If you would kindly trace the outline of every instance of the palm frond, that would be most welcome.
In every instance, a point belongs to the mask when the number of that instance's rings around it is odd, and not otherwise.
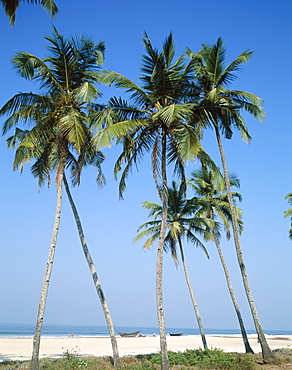
[[[38,117],[38,112],[42,106],[42,116],[45,111],[52,108],[52,103],[50,97],[35,94],[31,93],[18,93],[7,102],[3,105],[0,111],[0,115],[10,115],[10,117],[4,122],[2,130],[2,135],[6,134],[9,130],[19,122],[19,120],[28,121]]]
[[[186,237],[188,241],[189,242],[196,246],[201,248],[204,252],[207,258],[209,259],[209,255],[207,250],[203,243],[189,230],[187,230],[186,233]]]
[[[192,126],[185,124],[178,124],[173,126],[171,132],[173,137],[177,143],[177,148],[181,158],[184,162],[189,159],[190,160],[195,160],[199,153],[201,149],[201,144],[198,138],[197,132]]]
[[[226,52],[226,50],[223,45],[223,41],[221,37],[219,37],[217,41],[217,43],[210,47],[203,45],[203,49],[205,52],[203,55],[206,66],[207,71],[209,74],[209,78],[212,86],[216,86],[220,80],[222,74],[224,70],[224,64]]]
[[[83,145],[87,136],[87,130],[84,124],[83,125],[84,120],[84,116],[81,112],[77,110],[72,107],[67,107],[69,108],[65,108],[59,120],[59,127],[61,131],[63,136],[76,147],[77,151],[79,151]]]
[[[251,59],[252,53],[251,51],[247,50],[246,50],[237,57],[225,70],[222,74],[221,77],[218,82],[218,85],[226,85],[236,79],[236,76],[231,72],[238,71],[239,71],[241,65],[246,63]]]
[[[101,95],[97,88],[92,84],[87,81],[74,90],[73,95],[76,98],[74,99],[80,100],[84,102],[90,102],[100,96],[102,96]]]
[[[102,130],[94,136],[93,140],[96,147],[100,149],[111,146],[113,140],[118,139],[126,135],[134,129],[144,127],[148,124],[142,119],[137,119],[135,120],[131,120],[119,122],[112,125]]]
[[[3,6],[7,15],[8,15],[9,19],[11,25],[14,26],[15,22],[17,8],[18,8],[21,2],[24,2],[32,4],[40,4],[51,16],[53,18],[57,15],[58,11],[58,9],[54,1],[52,0],[1,0]]]
[[[188,181],[188,185],[192,188],[195,193],[195,197],[193,198],[193,202],[198,208],[196,215],[207,217],[213,220],[218,219],[223,225],[226,232],[227,239],[229,239],[230,235],[231,212],[229,203],[227,197],[225,185],[222,174],[220,172],[218,168],[216,172],[207,168],[208,167],[203,165],[199,170],[192,172],[191,177]],[[234,208],[240,234],[243,230],[242,211],[238,206]],[[230,185],[233,186],[239,187],[239,180],[235,174],[230,174]],[[241,202],[241,195],[237,192],[230,192],[234,202],[236,198]],[[220,238],[220,228],[215,224],[217,237]],[[205,225],[211,230],[212,226]]]
[[[100,77],[99,82],[108,85],[112,85],[119,88],[125,88],[127,92],[132,92],[136,91],[140,94],[145,96],[145,94],[143,90],[137,85],[132,81],[126,77],[118,73],[112,71],[102,70],[100,72]]]
[[[41,5],[52,17],[53,18],[57,15],[58,11],[58,7],[57,6],[53,0],[41,0]],[[39,3],[39,0],[25,0],[28,1],[36,3]]]
[[[284,199],[288,201],[287,202],[291,205],[292,205],[292,193],[288,193],[285,197]]]

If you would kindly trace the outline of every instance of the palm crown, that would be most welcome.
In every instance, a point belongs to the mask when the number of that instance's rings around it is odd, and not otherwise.
[[[209,119],[204,121],[205,125],[218,125],[225,137],[229,139],[232,137],[234,128],[239,130],[243,139],[249,142],[251,138],[246,125],[240,113],[242,109],[253,115],[257,120],[264,121],[265,115],[262,106],[263,100],[251,93],[245,91],[228,89],[229,84],[236,79],[235,72],[239,71],[241,66],[249,61],[252,55],[251,51],[247,50],[242,53],[225,68],[226,49],[223,44],[223,40],[219,37],[216,43],[212,46],[204,45],[199,53],[195,54],[188,48],[187,54],[193,61],[196,72],[195,87],[198,95],[197,100],[201,105],[206,107],[206,113]]]
[[[125,189],[127,176],[133,165],[138,163],[145,153],[151,152],[153,173],[157,189],[162,184],[161,179],[162,171],[160,167],[164,160],[164,154],[166,164],[174,164],[175,171],[184,177],[183,163],[189,158],[194,159],[201,149],[199,140],[200,136],[198,132],[188,124],[189,116],[193,115],[192,106],[186,100],[187,92],[189,88],[188,82],[192,73],[192,63],[186,65],[183,56],[174,61],[174,45],[171,33],[164,43],[161,53],[153,47],[146,33],[143,42],[146,52],[142,60],[142,66],[141,87],[125,77],[115,72],[107,71],[103,72],[102,82],[121,88],[125,88],[130,95],[130,103],[116,98],[110,100],[109,107],[111,113],[100,114],[95,124],[100,124],[106,120],[108,126],[95,138],[97,147],[109,146],[114,138],[123,142],[123,151],[115,166],[115,175],[121,170],[123,164],[125,164],[120,183],[120,195]]]
[[[207,169],[204,165],[199,169],[191,173],[191,177],[188,181],[188,185],[195,193],[195,197],[193,198],[198,207],[196,212],[197,216],[209,218],[215,220],[219,220],[224,227],[228,240],[230,237],[230,227],[231,221],[230,206],[227,197],[224,180],[221,174]],[[235,212],[240,233],[243,230],[242,213],[241,209],[235,206]],[[240,183],[235,174],[230,174],[230,185],[238,188]],[[237,192],[231,192],[234,202],[237,198],[240,202],[242,199],[241,195]],[[218,238],[220,235],[220,229],[218,224],[216,223],[215,233]]]
[[[65,166],[70,166],[74,184],[79,184],[81,171],[84,165],[89,164],[99,167],[103,157],[101,153],[92,146],[91,139],[93,133],[89,126],[88,117],[101,107],[91,102],[101,94],[93,84],[98,81],[98,70],[103,59],[104,45],[101,41],[97,46],[90,40],[65,39],[54,29],[53,37],[45,37],[51,44],[47,47],[51,55],[43,60],[31,54],[23,52],[17,53],[13,59],[14,66],[23,78],[37,80],[45,94],[41,95],[32,93],[21,93],[14,96],[2,107],[0,114],[11,114],[3,126],[3,134],[7,133],[12,127],[18,125],[21,121],[32,126],[31,130],[16,129],[14,134],[8,138],[8,144],[11,148],[18,145],[15,156],[14,167],[22,170],[24,164],[34,158],[35,162],[32,167],[32,172],[39,180],[41,186],[46,179],[50,180],[50,169],[57,169],[57,182]],[[102,176],[99,171],[98,179],[102,181]]]
[[[193,201],[187,200],[185,196],[185,188],[183,183],[178,188],[176,183],[172,181],[172,187],[168,189],[168,202],[167,225],[167,232],[164,246],[166,250],[170,250],[176,264],[178,263],[177,254],[177,244],[180,244],[184,236],[187,241],[196,246],[202,248],[206,255],[208,256],[208,252],[203,244],[200,240],[197,235],[202,235],[206,237],[212,238],[211,234],[206,229],[212,229],[214,225],[213,221],[208,221],[206,218],[195,215],[197,208]],[[143,224],[138,229],[138,233],[134,240],[135,242],[149,235],[151,236],[144,242],[143,247],[146,249],[150,248],[159,237],[161,224],[162,212],[162,206],[156,203],[150,202],[143,202],[142,204],[143,208],[149,210],[149,217],[153,217],[153,220]]]

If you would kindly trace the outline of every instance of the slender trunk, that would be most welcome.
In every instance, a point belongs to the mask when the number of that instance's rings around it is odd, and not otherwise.
[[[57,187],[57,197],[56,206],[55,217],[52,235],[49,253],[45,274],[43,282],[39,305],[38,310],[38,314],[37,319],[36,328],[33,340],[33,349],[30,370],[39,370],[39,358],[40,342],[44,315],[47,297],[49,285],[54,259],[56,245],[60,222],[61,211],[62,203],[62,181]]]
[[[195,312],[202,340],[203,344],[205,350],[208,349],[207,343],[204,330],[201,319],[197,303],[194,294],[190,280],[188,271],[185,260],[184,255],[181,239],[179,237],[179,244],[182,262],[185,274],[185,276],[187,284],[191,298]]]
[[[162,145],[162,192],[161,196],[162,202],[162,214],[161,227],[158,244],[157,258],[156,271],[156,293],[157,309],[160,337],[161,361],[161,370],[170,370],[169,357],[168,359],[165,325],[164,311],[163,304],[163,267],[164,245],[166,231],[166,227],[168,204],[168,190],[167,186],[166,163],[166,138],[165,133],[163,130]]]
[[[121,362],[119,356],[118,348],[113,324],[110,312],[108,307],[107,302],[100,283],[95,267],[94,263],[92,259],[87,245],[79,215],[71,194],[65,174],[64,173],[63,179],[66,191],[70,205],[71,206],[76,223],[80,239],[85,257],[92,275],[93,281],[99,297],[105,317],[110,336],[113,353],[113,359],[115,368],[121,367]]]
[[[241,314],[238,303],[236,299],[234,291],[232,286],[231,281],[227,267],[220,245],[216,232],[215,230],[213,233],[215,243],[224,272],[228,288],[238,320],[243,339],[244,344],[246,353],[254,353],[249,343],[247,335]],[[214,220],[213,215],[210,219]]]
[[[228,201],[230,205],[231,218],[232,220],[233,235],[237,256],[238,261],[241,273],[246,294],[249,304],[261,347],[262,351],[263,360],[267,363],[276,363],[276,358],[269,346],[266,339],[262,328],[260,322],[256,308],[253,298],[250,286],[242,252],[240,244],[238,228],[235,212],[234,205],[231,193],[229,177],[226,162],[224,151],[220,135],[219,129],[217,125],[215,125],[215,130],[222,163],[226,188],[227,192]]]

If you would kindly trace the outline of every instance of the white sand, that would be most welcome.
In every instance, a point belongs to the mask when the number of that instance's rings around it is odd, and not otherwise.
[[[91,355],[96,356],[110,356],[112,355],[110,338],[104,337],[76,337],[72,338],[41,338],[40,358],[62,356],[68,350],[70,353],[85,356]],[[30,359],[32,351],[32,338],[0,338],[0,361],[7,360],[26,360]],[[117,337],[120,357],[121,356],[156,353],[159,352],[159,337],[154,337],[148,337],[126,338]],[[238,335],[223,336],[215,335],[207,335],[206,337],[209,348],[219,348],[227,352],[234,352],[245,353],[242,338]],[[188,335],[190,336],[172,337],[167,336],[168,350],[177,351],[183,351],[186,349],[195,349],[202,348],[202,344],[200,336],[196,335]],[[271,349],[282,348],[292,348],[292,336],[282,336],[266,336]],[[260,345],[258,344],[256,335],[249,335],[250,344],[255,353],[261,351]]]

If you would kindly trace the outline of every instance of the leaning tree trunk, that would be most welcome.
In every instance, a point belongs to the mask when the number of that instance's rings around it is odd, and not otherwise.
[[[163,267],[164,245],[166,231],[166,227],[168,204],[168,190],[167,186],[166,165],[166,140],[165,133],[163,130],[162,145],[162,158],[161,162],[162,172],[162,193],[158,190],[160,197],[162,201],[162,214],[161,227],[158,244],[157,258],[156,269],[156,295],[157,309],[160,337],[161,361],[161,370],[170,370],[169,357],[168,359],[165,325],[164,311],[163,304],[163,284],[162,280],[163,276]]]
[[[57,197],[56,206],[55,217],[52,235],[49,253],[42,289],[40,299],[38,310],[38,314],[37,319],[36,328],[33,340],[33,349],[30,370],[39,370],[39,359],[40,341],[43,323],[44,314],[46,303],[49,285],[53,264],[58,233],[59,229],[61,212],[62,202],[62,181],[57,186]]]
[[[267,363],[277,363],[276,358],[269,346],[266,339],[262,328],[260,322],[256,308],[253,298],[250,286],[242,252],[240,244],[238,228],[235,211],[235,209],[231,193],[229,177],[226,162],[225,156],[220,134],[219,129],[217,125],[215,125],[215,130],[222,163],[224,175],[225,184],[227,192],[228,201],[230,205],[230,210],[232,223],[233,235],[237,256],[238,261],[241,273],[246,294],[249,304],[261,347],[262,351],[263,360]]]
[[[102,306],[110,336],[113,353],[113,359],[115,368],[121,368],[121,362],[119,356],[118,348],[113,324],[110,312],[108,307],[107,302],[100,283],[95,267],[94,263],[92,259],[87,245],[82,226],[78,213],[78,212],[72,197],[65,174],[64,173],[63,179],[65,187],[69,202],[73,212],[74,217],[76,222],[79,235],[85,257],[91,272],[94,284]]]
[[[234,307],[238,320],[242,335],[246,353],[254,353],[249,343],[247,335],[243,321],[239,307],[235,295],[231,282],[231,281],[227,267],[225,261],[216,232],[214,230],[213,234],[214,240],[224,272],[228,288]],[[213,220],[214,220],[212,216],[211,218]]]
[[[187,284],[191,298],[195,312],[202,340],[203,344],[205,350],[208,349],[207,343],[204,330],[201,319],[197,303],[194,294],[190,280],[189,275],[184,256],[183,248],[182,245],[180,237],[179,240],[179,244],[182,262],[185,274],[185,276]]]

